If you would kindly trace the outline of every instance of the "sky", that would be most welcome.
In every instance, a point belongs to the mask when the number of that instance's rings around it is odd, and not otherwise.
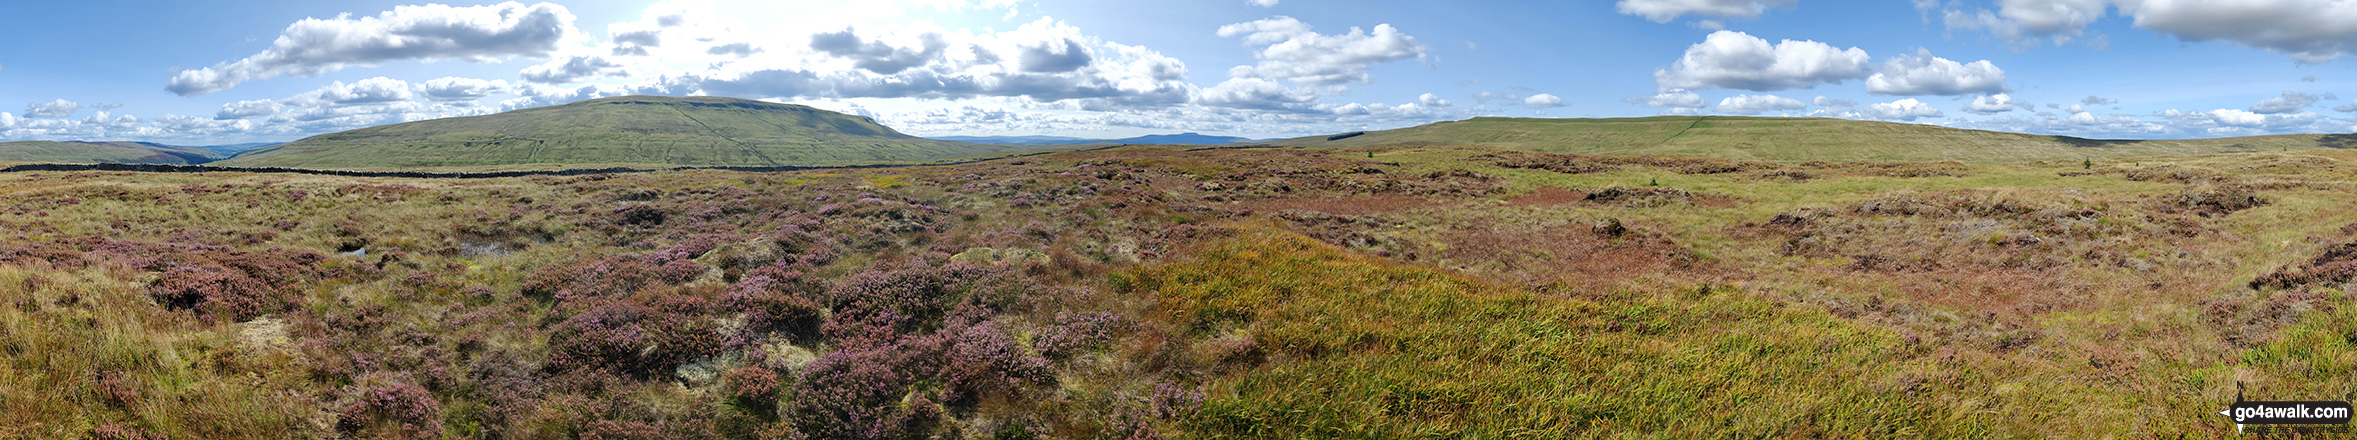
[[[1178,132],[1274,138],[1393,128],[1483,116],[1559,118],[1712,115],[1831,117],[2095,138],[2192,138],[2357,131],[2357,0],[1591,0],[1569,1],[1221,0],[1147,2],[1082,0],[649,1],[437,4],[389,1],[142,2],[93,0],[15,2],[1,19],[0,140],[122,140],[194,145],[275,142],[381,124],[483,114],[621,95],[722,96],[790,103],[867,116],[914,135],[1125,137]]]

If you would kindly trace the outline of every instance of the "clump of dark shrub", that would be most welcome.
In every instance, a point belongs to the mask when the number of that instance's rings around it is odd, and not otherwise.
[[[890,326],[896,333],[919,334],[938,328],[952,308],[968,303],[985,310],[1002,310],[1022,297],[1022,284],[993,267],[953,262],[938,265],[914,262],[897,268],[873,269],[847,277],[828,292],[826,299],[835,323]]]
[[[1111,341],[1124,325],[1119,315],[1107,312],[1073,313],[1059,313],[1052,325],[1039,331],[1034,340],[1034,346],[1045,356],[1052,359],[1067,359],[1077,355],[1102,348]]]
[[[909,388],[923,378],[919,373],[938,371],[940,355],[937,341],[920,341],[899,346],[839,350],[820,357],[809,365],[796,385],[787,412],[800,432],[814,438],[844,439],[924,438],[941,419],[941,410],[932,401],[921,396],[909,400]]]
[[[1634,208],[1654,207],[1678,204],[1690,204],[1693,195],[1688,191],[1672,188],[1631,188],[1619,186],[1612,186],[1590,192],[1584,200],[1590,202],[1599,203],[1622,204]]]
[[[2223,216],[2239,211],[2267,205],[2272,201],[2251,188],[2231,185],[2221,186],[2202,186],[2163,196],[2157,199],[2159,209],[2167,213],[2182,211],[2191,212],[2204,217]]]
[[[619,301],[602,301],[597,305],[568,319],[552,330],[550,339],[553,353],[551,367],[562,369],[599,369],[640,377],[651,377],[667,374],[681,364],[707,355],[719,347],[718,334],[706,323],[693,317]]]
[[[987,395],[1013,394],[1029,388],[1051,386],[1055,381],[1053,373],[1045,359],[1026,352],[1008,333],[991,321],[963,329],[949,349],[949,362],[943,374],[948,390],[943,399],[945,403],[955,406],[966,406]]]
[[[662,209],[646,205],[633,205],[614,210],[610,218],[611,222],[617,225],[645,227],[661,226],[671,215]]]
[[[745,332],[748,336],[768,332],[779,332],[798,339],[806,340],[817,335],[825,313],[820,304],[811,297],[825,292],[824,286],[804,276],[801,272],[783,269],[764,269],[733,284],[721,302],[725,310],[741,310],[745,315]],[[748,337],[739,344],[752,342]]]
[[[728,386],[729,397],[742,404],[766,408],[775,402],[782,387],[782,381],[777,373],[769,369],[756,366],[745,366],[730,371],[724,376]]]
[[[340,432],[354,434],[373,431],[381,435],[389,434],[394,437],[426,438],[439,436],[442,430],[440,405],[426,389],[412,383],[394,381],[375,385],[362,385],[350,398],[351,402],[344,405],[339,414],[337,427]]]
[[[2344,243],[2327,249],[2322,253],[2297,266],[2288,265],[2254,279],[2248,283],[2251,288],[2285,288],[2318,283],[2339,283],[2357,279],[2357,243]]]

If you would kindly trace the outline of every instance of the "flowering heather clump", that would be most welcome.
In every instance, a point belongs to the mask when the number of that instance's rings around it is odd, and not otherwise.
[[[927,428],[941,415],[928,398],[906,399],[910,386],[923,378],[918,373],[939,368],[922,345],[841,350],[824,355],[809,365],[788,404],[796,426],[801,432],[815,438],[844,439],[886,439],[920,437],[927,433],[908,428]]]
[[[1059,313],[1054,323],[1037,334],[1034,344],[1043,355],[1052,359],[1065,359],[1105,346],[1124,325],[1119,315],[1107,312],[1073,313]]]
[[[438,437],[442,430],[440,405],[426,389],[403,381],[385,384],[362,387],[341,410],[337,425],[338,430],[347,433],[359,433],[370,431],[404,437]]]
[[[763,272],[738,281],[721,301],[725,309],[742,311],[745,315],[745,328],[748,334],[767,332],[781,332],[797,337],[815,336],[823,320],[824,310],[809,295],[822,293],[824,288],[808,280],[798,272],[775,274]]]
[[[769,369],[756,366],[746,366],[729,371],[725,378],[729,385],[730,397],[742,403],[766,406],[774,402],[781,387],[781,379],[775,372]]]
[[[996,324],[987,322],[964,329],[957,337],[949,352],[949,364],[943,375],[949,390],[943,401],[952,405],[966,405],[985,395],[1016,393],[1028,388],[1052,386],[1056,380],[1046,360],[1024,351],[1015,340]]]
[[[151,287],[151,293],[162,303],[171,308],[193,309],[209,319],[242,321],[262,315],[291,309],[297,306],[295,300],[244,274],[214,265],[176,268],[166,272]]]
[[[650,227],[662,225],[671,214],[661,209],[645,205],[633,205],[614,210],[610,221],[617,225],[627,226]]]
[[[668,438],[664,433],[660,426],[634,421],[598,420],[589,423],[580,438],[584,440],[660,440]]]
[[[990,267],[951,262],[940,265],[924,265],[920,263],[895,269],[873,269],[848,277],[828,292],[827,298],[835,321],[872,323],[892,326],[903,331],[935,328],[950,309],[961,303],[970,302],[997,308],[1009,304],[1020,295],[1015,281]],[[900,318],[892,321],[875,321],[887,311]]]

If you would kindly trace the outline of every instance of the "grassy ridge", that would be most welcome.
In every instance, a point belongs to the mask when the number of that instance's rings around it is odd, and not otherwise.
[[[1783,162],[1824,161],[1955,161],[1971,163],[2015,163],[2044,160],[2070,160],[2144,156],[2175,156],[2317,148],[2343,148],[2357,140],[2344,136],[2306,134],[2187,140],[2102,140],[1947,128],[1927,125],[1820,118],[1774,118],[1707,116],[1665,116],[1638,118],[1579,119],[1479,118],[1382,131],[1332,140],[1330,135],[1271,141],[1269,145],[1337,147],[1474,145],[1554,153],[1675,155]]]
[[[192,147],[179,147],[148,143],[132,142],[66,142],[44,141],[18,141],[14,142],[0,142],[0,161],[20,162],[73,163],[129,163],[194,164],[205,163],[221,158],[221,154]]]
[[[322,135],[241,154],[223,165],[328,168],[474,167],[525,164],[595,164],[745,166],[834,164],[929,161],[1005,151],[1008,147],[924,139],[899,133],[866,117],[846,115],[803,106],[728,98],[627,96],[506,112],[492,115],[409,122]]]

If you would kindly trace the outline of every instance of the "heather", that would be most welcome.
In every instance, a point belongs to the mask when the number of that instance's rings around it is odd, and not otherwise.
[[[2015,164],[1759,162],[1704,158],[1563,155],[1468,148],[1178,150],[1137,146],[928,167],[764,173],[709,171],[457,180],[237,174],[17,173],[0,177],[0,438],[1120,438],[2125,437],[2214,435],[2234,428],[2212,414],[2237,392],[2287,399],[2352,399],[2357,337],[2347,291],[2357,279],[2357,196],[2337,165],[2357,155],[2328,151]]]

